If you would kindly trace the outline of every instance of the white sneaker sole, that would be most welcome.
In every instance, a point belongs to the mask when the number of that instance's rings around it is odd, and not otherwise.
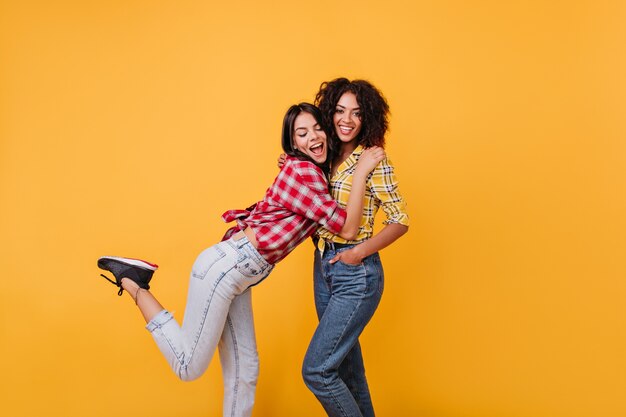
[[[107,259],[110,260],[115,260],[122,263],[139,267],[145,269],[155,271],[158,269],[158,265],[154,264],[141,260],[132,258],[128,258],[108,256],[105,256],[98,259],[101,260]]]

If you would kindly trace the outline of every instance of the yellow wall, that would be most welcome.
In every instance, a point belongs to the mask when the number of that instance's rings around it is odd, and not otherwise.
[[[387,290],[377,314],[362,337],[374,399],[380,417],[609,417],[626,415],[626,215],[626,25],[626,3],[619,1],[422,1],[298,2],[279,0],[262,7],[255,1],[210,2],[206,1],[5,1],[0,2],[0,359],[0,414],[8,416],[218,416],[221,408],[221,377],[217,359],[200,381],[178,382],[156,349],[134,305],[100,277],[95,260],[105,254],[146,258],[161,265],[153,285],[155,294],[180,318],[184,307],[188,273],[198,251],[218,240],[225,228],[218,218],[223,211],[257,201],[276,173],[281,115],[292,102],[312,99],[321,81],[341,76],[368,78],[383,90],[393,108],[388,152],[395,164],[413,218],[410,233],[384,252]],[[324,415],[300,379],[300,362],[315,326],[311,282],[311,246],[305,242],[253,293],[262,366],[254,417]]]

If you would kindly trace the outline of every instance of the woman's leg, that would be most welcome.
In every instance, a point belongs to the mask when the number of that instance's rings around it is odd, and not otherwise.
[[[377,253],[363,260],[362,265],[354,266],[339,262],[333,265],[327,262],[335,255],[335,251],[326,251],[323,260],[316,260],[315,271],[315,281],[316,301],[320,322],[307,351],[303,366],[303,374],[305,382],[321,403],[329,416],[351,416],[374,415],[365,378],[364,369],[359,370],[360,377],[349,381],[352,388],[358,387],[359,403],[339,374],[339,368],[357,343],[359,336],[372,316],[380,300],[382,292],[382,271]],[[366,391],[362,392],[364,386]]]
[[[194,263],[190,279],[186,306],[182,325],[181,327],[167,310],[162,310],[151,318],[148,310],[155,307],[149,296],[147,302],[141,302],[146,294],[141,289],[138,294],[137,303],[145,317],[150,319],[146,327],[150,331],[158,346],[176,375],[183,380],[188,381],[198,378],[204,373],[214,353],[223,330],[232,299],[241,291],[237,282],[240,277],[234,267],[238,259],[236,251],[224,244],[218,244],[207,249],[200,254]]]
[[[350,351],[339,367],[339,375],[353,396],[358,405],[360,410],[364,417],[370,417],[375,415],[367,382],[360,344],[357,339],[356,343]],[[316,250],[314,256],[314,297],[318,320],[322,318],[331,297],[330,286],[330,278],[325,277],[321,263],[321,258],[318,250]]]
[[[364,417],[371,417],[375,415],[370,393],[365,374],[365,370],[359,340],[350,351],[339,367],[339,375],[354,398],[361,412]],[[316,309],[318,316],[318,321],[322,317],[331,298],[330,287],[322,273],[321,268],[321,262],[318,255],[314,267],[314,296]]]
[[[251,288],[235,298],[231,304],[218,348],[224,381],[224,397],[223,416],[250,415],[252,410],[259,370],[259,362],[256,343],[251,298]]]
[[[121,283],[122,287],[133,299],[140,310],[147,324],[154,317],[161,311],[165,309],[163,307],[160,303],[149,290],[141,289],[135,282],[128,278],[122,278]]]
[[[374,417],[375,415],[365,371],[360,344],[358,340],[339,367],[339,375],[346,385],[353,396],[358,405],[363,417]]]
[[[233,375],[228,371],[225,392],[229,406],[228,416],[250,416],[255,391],[245,387],[255,386],[258,367],[249,293],[238,299],[251,286],[259,282],[269,274],[272,268],[258,253],[245,237],[239,240],[231,239],[208,248],[198,256],[192,270],[183,323],[180,327],[168,311],[163,309],[160,304],[149,291],[137,288],[133,281],[122,280],[124,288],[137,301],[137,305],[148,322],[147,326],[159,348],[176,374],[183,380],[191,380],[200,376],[207,368],[219,341],[229,337],[230,328],[224,337],[225,323],[232,324],[238,343],[230,344],[225,342],[222,346],[223,356],[239,358],[239,365]],[[234,398],[236,409],[232,406]],[[232,387],[236,387],[234,396]],[[230,340],[234,340],[231,333]]]

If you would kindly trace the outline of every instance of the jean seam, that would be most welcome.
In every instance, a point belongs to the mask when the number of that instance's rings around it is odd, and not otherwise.
[[[215,283],[211,291],[209,299],[207,304],[203,312],[202,319],[201,323],[197,332],[195,335],[193,343],[191,348],[189,351],[189,356],[188,360],[181,362],[179,358],[179,362],[181,363],[181,368],[187,369],[189,364],[191,362],[199,341],[200,336],[202,333],[207,318],[211,303],[215,294],[215,290],[222,280],[234,267],[231,267],[226,271],[221,274],[219,278]]]
[[[340,336],[335,342],[333,348],[327,358],[323,366],[324,373],[327,373],[327,368],[328,362],[330,358],[335,351],[340,340],[345,333],[345,330],[350,322],[353,318],[356,312],[362,303],[362,299],[359,299],[358,303],[356,304],[349,317],[346,321],[343,329]],[[334,394],[332,390],[328,389],[329,385],[326,377],[322,378],[325,387],[330,396],[333,400],[344,416],[348,417],[343,407]],[[339,377],[338,369],[337,371],[337,376]]]
[[[170,348],[174,353],[178,361],[181,366],[178,377],[182,379],[182,372],[187,370],[187,365],[185,365],[184,360],[184,352],[180,353],[178,353],[176,348],[172,343],[170,339],[166,334],[162,332],[163,335]]]
[[[235,382],[233,392],[233,398],[231,410],[231,417],[235,416],[235,412],[237,403],[237,395],[239,386],[240,370],[240,363],[239,356],[237,339],[235,333],[234,327],[231,319],[229,314],[227,317],[227,324],[229,327],[232,338],[235,360]]]

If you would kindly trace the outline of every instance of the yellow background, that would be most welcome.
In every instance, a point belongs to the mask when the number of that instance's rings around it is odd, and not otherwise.
[[[387,281],[382,304],[361,339],[378,416],[469,417],[613,417],[626,415],[626,126],[626,3],[619,1],[308,1],[231,1],[1,1],[0,6],[0,284],[1,331],[0,413],[7,416],[221,416],[221,376],[217,359],[198,382],[178,382],[156,348],[132,302],[100,277],[95,261],[102,255],[138,256],[162,265],[152,285],[156,296],[181,319],[190,267],[200,250],[218,241],[225,228],[218,215],[258,200],[275,175],[282,115],[291,103],[312,99],[320,82],[339,76],[369,79],[385,93],[393,110],[387,151],[396,166],[412,219],[411,232],[383,253]],[[280,264],[270,278],[253,291],[261,367],[255,416],[322,416],[322,410],[300,379],[300,363],[315,324],[311,283],[311,245],[307,242]]]

